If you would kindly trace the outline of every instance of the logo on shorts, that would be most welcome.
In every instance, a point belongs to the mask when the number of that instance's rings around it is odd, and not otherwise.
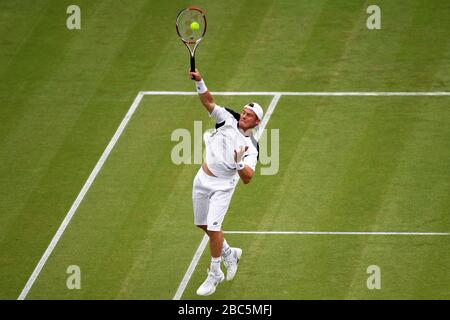
[[[214,222],[213,224],[214,226],[218,225],[218,222]]]

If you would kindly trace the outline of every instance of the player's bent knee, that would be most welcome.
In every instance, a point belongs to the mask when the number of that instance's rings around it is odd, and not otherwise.
[[[212,228],[207,228],[206,232],[211,236],[211,235],[213,236],[219,234],[223,233],[222,232],[221,228],[215,229],[217,228],[211,229]]]
[[[207,225],[196,225],[197,227],[205,231],[206,233],[207,231]]]

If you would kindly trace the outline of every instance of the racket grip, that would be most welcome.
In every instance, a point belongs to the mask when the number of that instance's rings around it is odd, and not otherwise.
[[[195,58],[196,57],[192,56],[190,58],[190,70],[191,72],[195,72],[196,71],[195,64]],[[195,78],[193,77],[190,79],[194,80]]]

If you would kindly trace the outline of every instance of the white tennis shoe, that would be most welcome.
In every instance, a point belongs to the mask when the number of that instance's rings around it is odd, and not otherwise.
[[[197,289],[197,294],[201,296],[205,296],[213,294],[215,292],[217,285],[223,281],[225,277],[223,272],[220,269],[220,274],[216,275],[210,271],[209,271],[208,275],[206,279],[201,286]]]
[[[232,252],[233,253],[229,255],[229,257],[223,259],[224,264],[227,270],[227,275],[226,277],[227,281],[231,281],[234,277],[237,271],[239,261],[241,257],[242,253],[242,249],[238,248],[231,248]]]

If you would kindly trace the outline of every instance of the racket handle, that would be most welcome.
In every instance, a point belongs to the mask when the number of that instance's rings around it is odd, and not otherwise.
[[[195,72],[196,71],[195,64],[195,57],[193,56],[191,56],[190,61],[190,70],[191,72]],[[195,80],[195,78],[193,77],[190,79]]]

